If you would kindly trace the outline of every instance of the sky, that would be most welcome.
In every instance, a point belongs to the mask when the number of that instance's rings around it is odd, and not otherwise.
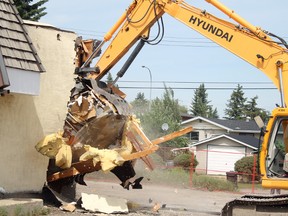
[[[203,82],[205,86],[211,105],[218,110],[220,117],[225,117],[224,110],[233,90],[238,84],[242,85],[247,100],[258,95],[258,106],[271,112],[276,103],[280,104],[280,95],[270,80],[261,71],[212,42],[170,16],[166,13],[163,17],[165,28],[165,36],[161,43],[155,46],[145,45],[141,52],[128,70],[123,78],[119,79],[118,85],[127,95],[126,99],[130,102],[135,99],[138,92],[143,92],[147,99],[158,97],[162,97],[164,84],[174,90],[175,98],[179,100],[180,104],[189,108],[196,88]],[[40,22],[47,23],[62,29],[73,31],[84,38],[102,39],[104,35],[116,22],[133,0],[121,0],[116,1],[110,0],[85,0],[81,1],[71,0],[50,0],[45,4],[47,15],[41,18]],[[288,40],[287,28],[288,18],[285,14],[288,6],[288,1],[280,0],[221,0],[222,3],[252,24]],[[186,0],[188,4],[204,10],[230,22],[236,23],[204,0]],[[123,61],[109,71],[115,77]],[[152,82],[150,84],[150,74],[148,68],[150,69]],[[71,78],[74,72],[71,71]],[[145,87],[143,89],[137,87]]]

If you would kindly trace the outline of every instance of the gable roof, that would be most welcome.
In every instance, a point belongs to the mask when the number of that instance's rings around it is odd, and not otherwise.
[[[260,132],[260,130],[255,121],[253,120],[248,120],[250,121],[244,120],[232,120],[222,119],[210,118],[206,118],[199,116],[197,117],[195,117],[182,122],[181,124],[187,124],[197,120],[202,120],[219,127],[229,131],[255,131]]]
[[[226,134],[222,134],[220,135],[211,137],[200,141],[196,143],[191,145],[191,146],[195,146],[210,142],[221,138],[225,138],[233,141],[244,146],[251,148],[255,150],[258,149],[259,139],[256,138],[252,136],[246,135],[236,135]]]
[[[225,126],[233,130],[253,130],[260,131],[259,127],[258,126],[254,120],[235,120],[217,119],[209,119],[212,121]]]
[[[27,71],[38,72],[44,72],[45,70],[40,60],[23,24],[23,22],[17,11],[16,7],[13,4],[13,0],[0,0],[0,53],[0,57],[6,68],[14,68]],[[7,73],[1,68],[0,74],[2,77],[6,77]]]

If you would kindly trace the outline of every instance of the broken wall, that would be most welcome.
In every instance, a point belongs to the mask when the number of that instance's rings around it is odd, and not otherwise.
[[[40,96],[30,96],[22,94],[16,94],[12,93],[0,98],[0,144],[1,148],[0,155],[0,186],[10,193],[19,192],[36,192],[41,190],[46,177],[46,172],[48,163],[48,159],[40,154],[35,150],[35,146],[44,136],[58,131],[62,129],[66,115],[66,107],[70,94],[70,90],[74,85],[73,75],[74,69],[73,60],[75,55],[74,48],[75,33],[62,30],[34,22],[28,21],[25,25],[39,56],[47,72],[41,74],[40,91]]]

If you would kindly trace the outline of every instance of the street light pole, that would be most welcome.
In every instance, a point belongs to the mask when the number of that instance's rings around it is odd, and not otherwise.
[[[148,67],[144,66],[141,67],[144,68],[148,70],[149,71],[150,81],[150,93],[149,108],[149,112],[151,108],[151,102],[152,88],[152,75],[151,71]]]

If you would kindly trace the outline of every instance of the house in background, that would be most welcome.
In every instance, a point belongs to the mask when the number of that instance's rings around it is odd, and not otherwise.
[[[58,131],[62,129],[67,110],[66,104],[70,96],[70,91],[74,84],[73,76],[74,70],[74,41],[77,36],[75,33],[59,29],[52,26],[30,21],[22,21],[17,12],[16,8],[12,6],[12,1],[8,0],[0,0],[0,78],[0,92],[2,96],[0,100],[0,144],[1,148],[0,155],[0,187],[4,188],[8,193],[23,192],[40,192],[46,179],[46,174],[48,163],[48,158],[41,155],[36,151],[35,146],[44,136]]]
[[[182,127],[193,126],[193,131],[187,135],[190,141],[189,147],[193,149],[199,163],[196,169],[197,173],[220,175],[226,175],[226,172],[234,170],[234,166],[235,162],[245,156],[249,156],[258,149],[259,142],[260,130],[254,120],[234,120],[212,119],[201,117],[195,117],[182,122]]]

